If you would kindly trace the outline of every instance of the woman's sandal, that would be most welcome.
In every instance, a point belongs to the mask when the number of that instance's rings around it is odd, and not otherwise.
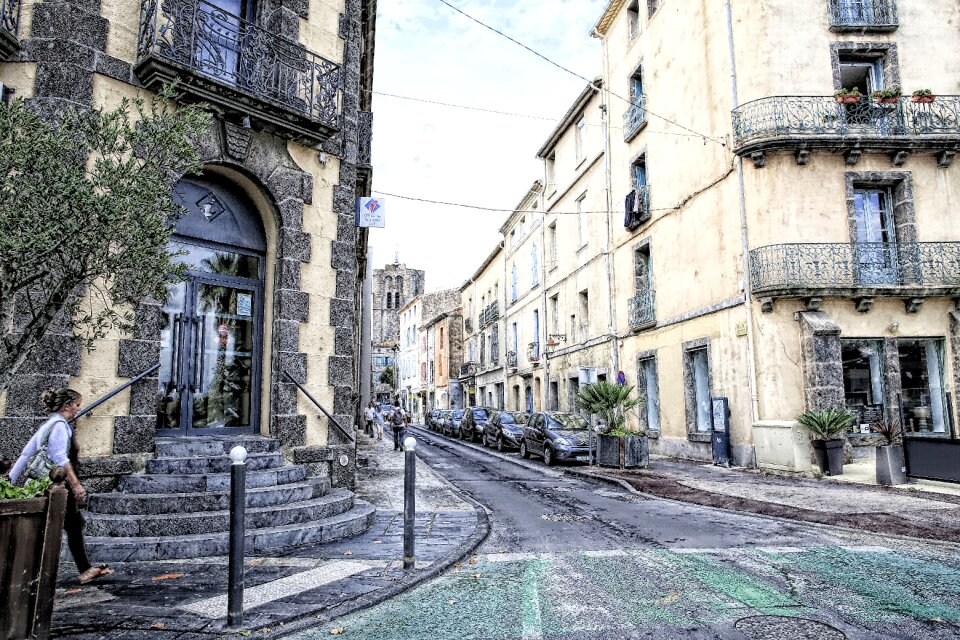
[[[81,584],[85,584],[104,576],[110,575],[114,572],[107,565],[103,564],[97,567],[92,567],[79,575],[79,581]]]

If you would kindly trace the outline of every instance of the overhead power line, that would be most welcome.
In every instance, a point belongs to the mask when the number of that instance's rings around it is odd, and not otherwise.
[[[582,80],[597,89],[593,81],[553,60],[514,38],[474,17],[455,6],[446,0],[438,0],[443,4],[477,24],[495,33],[519,46],[550,64],[567,73]],[[612,95],[634,106],[644,109],[646,113],[693,134],[698,137],[721,145],[726,146],[724,141],[702,133],[659,114],[654,113],[643,105],[638,105],[631,99],[622,96],[614,92],[607,87],[607,91]]]
[[[387,192],[379,189],[372,189],[375,193],[382,196],[398,198],[404,200],[438,205],[449,206],[496,213],[543,213],[551,215],[608,214],[612,212],[605,210],[575,211],[560,211],[533,209],[512,209],[491,207],[448,201],[435,200]],[[679,210],[679,206],[648,209],[650,212]],[[611,213],[621,214],[620,210]]]

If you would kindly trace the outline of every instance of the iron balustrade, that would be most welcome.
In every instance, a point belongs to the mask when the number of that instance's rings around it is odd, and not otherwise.
[[[358,115],[358,155],[357,164],[362,167],[368,168],[372,167],[372,141],[373,113],[368,111],[360,111]]]
[[[227,12],[205,0],[142,0],[138,42],[138,60],[154,57],[168,62],[285,110],[296,112],[317,123],[335,128],[339,125],[338,100],[342,83],[339,65],[312,52],[296,41],[282,36]]]
[[[629,141],[640,131],[647,122],[645,103],[645,96],[632,96],[632,102],[624,114],[623,121],[624,141]]]
[[[757,140],[785,137],[874,138],[880,139],[901,136],[960,136],[960,96],[940,96],[928,103],[915,102],[909,97],[901,97],[890,104],[883,104],[865,96],[853,104],[839,104],[834,96],[776,96],[758,99],[740,106],[733,113],[733,126],[737,148]]]
[[[478,325],[481,329],[500,318],[499,301],[489,304],[480,314],[478,320]]]
[[[630,230],[635,230],[642,224],[650,219],[650,186],[647,184],[638,184],[634,182],[635,203],[633,211],[625,212],[625,227]]]
[[[537,340],[529,343],[527,347],[527,358],[529,362],[535,363],[539,362],[540,358],[540,344]]]
[[[460,377],[464,377],[473,376],[476,374],[477,366],[477,362],[470,361],[465,363],[461,364],[460,371]]]
[[[628,300],[628,322],[631,329],[643,328],[655,323],[655,308],[653,295],[651,291],[640,291]]]
[[[898,17],[896,0],[829,0],[829,9],[830,27],[832,31],[894,31],[898,26]]]
[[[798,289],[917,286],[922,287],[960,287],[960,242],[931,242],[904,244],[874,243],[816,243],[771,245],[750,250],[751,289],[755,293],[773,290]]]
[[[77,413],[71,422],[74,422],[81,417],[91,413],[94,409],[108,401],[126,389],[144,378],[160,369],[162,364],[158,363],[146,369],[134,377],[118,386]]]
[[[11,34],[16,34],[18,30],[20,7],[20,0],[0,0],[0,27]]]

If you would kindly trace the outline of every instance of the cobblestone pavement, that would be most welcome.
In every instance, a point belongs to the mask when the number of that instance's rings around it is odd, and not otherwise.
[[[395,454],[390,443],[380,442],[364,449],[371,459],[369,469],[362,470],[358,496],[379,506],[375,525],[363,535],[334,543],[305,545],[247,559],[245,566],[244,628],[260,639],[282,633],[296,621],[317,620],[394,595],[419,576],[428,577],[462,556],[471,538],[482,534],[477,512],[424,464],[418,465],[417,570],[413,577],[403,572],[402,454]],[[77,583],[72,559],[62,561],[53,622],[53,637],[80,639],[191,639],[234,634],[225,629],[227,560],[223,557],[157,562],[112,564],[114,575],[82,587]]]

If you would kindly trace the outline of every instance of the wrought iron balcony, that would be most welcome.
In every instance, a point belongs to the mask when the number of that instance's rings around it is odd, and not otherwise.
[[[540,360],[540,344],[537,340],[529,343],[527,347],[527,360],[532,363],[538,363]]]
[[[508,367],[513,368],[518,368],[518,355],[516,351],[507,351],[506,354],[506,363]]]
[[[932,242],[907,244],[867,243],[817,243],[772,245],[750,250],[751,289],[753,293],[774,297],[797,297],[831,295],[897,295],[901,296],[956,295],[960,290],[960,242]]]
[[[638,228],[642,224],[650,219],[650,186],[646,184],[634,186],[634,194],[635,201],[633,210],[625,212],[625,227],[632,231]]]
[[[479,328],[483,328],[500,318],[499,301],[496,301],[487,306],[480,314],[478,321]]]
[[[636,330],[648,328],[656,324],[655,309],[654,300],[652,291],[647,290],[645,291],[640,291],[628,300],[628,322],[631,329]]]
[[[898,20],[896,0],[829,0],[830,24],[831,31],[838,32],[869,32],[886,32],[895,31],[898,26]]]
[[[154,89],[179,77],[181,90],[190,98],[207,101],[235,117],[249,114],[257,124],[312,147],[321,143],[339,130],[339,106],[342,84],[340,66],[310,51],[298,43],[224,11],[206,0],[142,0],[135,72],[146,87]]]
[[[473,325],[473,321],[472,317],[466,317],[464,320],[464,330],[467,335],[472,334],[474,329]]]
[[[17,36],[19,23],[20,7],[20,0],[0,0],[0,61],[6,60],[12,57],[19,49],[19,42]]]
[[[624,141],[628,142],[634,138],[642,129],[647,123],[645,104],[645,98],[642,96],[632,96],[632,102],[623,116],[623,121]]]
[[[474,376],[477,371],[477,363],[470,361],[462,364],[460,368],[460,377],[467,377]]]
[[[368,111],[360,111],[358,115],[358,150],[357,163],[361,168],[372,169],[372,139],[373,113]]]
[[[736,153],[746,155],[771,149],[798,148],[832,148],[857,147],[887,150],[901,148],[954,148],[960,141],[960,96],[941,96],[930,102],[914,102],[913,98],[904,96],[889,104],[883,104],[866,97],[853,104],[840,104],[834,96],[773,96],[752,101],[741,106],[732,113]]]

